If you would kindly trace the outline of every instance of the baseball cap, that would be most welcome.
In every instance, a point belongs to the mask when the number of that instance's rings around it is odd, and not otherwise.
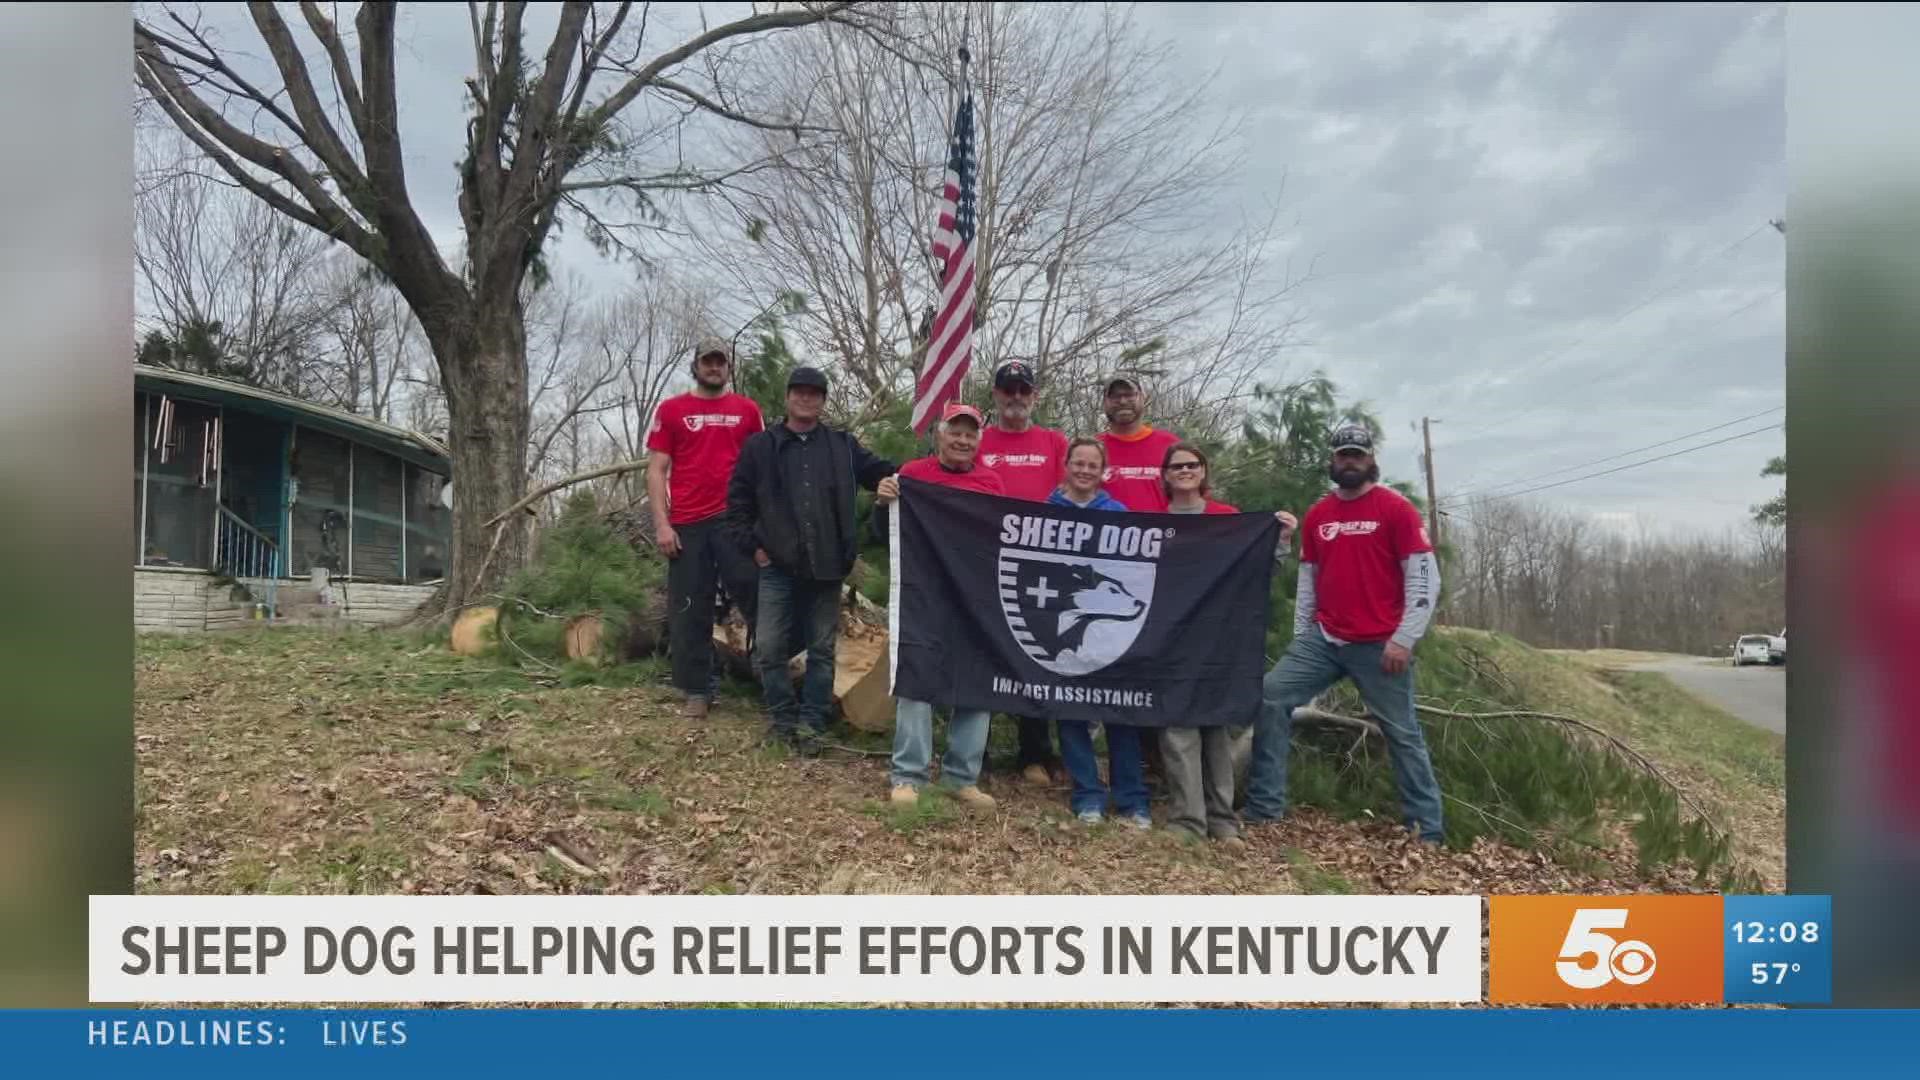
[[[694,359],[698,360],[712,354],[720,354],[731,362],[732,356],[730,344],[726,340],[715,337],[708,337],[697,341],[694,352]]]
[[[1131,376],[1115,374],[1106,379],[1103,385],[1103,391],[1110,392],[1115,386],[1124,385],[1138,393],[1144,393],[1144,388],[1139,380]]]
[[[973,406],[963,402],[955,401],[947,404],[942,412],[941,419],[943,423],[961,417],[971,418],[977,426],[984,426],[983,416],[979,410]]]
[[[824,393],[828,391],[828,383],[825,374],[817,368],[806,366],[800,366],[792,370],[787,381],[788,390],[801,386],[817,388]]]
[[[1331,443],[1332,450],[1336,453],[1345,450],[1358,450],[1371,454],[1374,450],[1372,436],[1365,428],[1358,425],[1343,425],[1333,432]]]
[[[1031,366],[1022,361],[1014,360],[1001,365],[994,371],[993,384],[996,388],[1004,389],[1023,383],[1029,386],[1037,385]]]

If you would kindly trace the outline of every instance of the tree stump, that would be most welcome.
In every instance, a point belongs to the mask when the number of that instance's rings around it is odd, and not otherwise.
[[[598,614],[587,614],[574,617],[566,625],[563,638],[565,655],[569,661],[578,661],[595,666],[600,663],[606,634],[606,623]]]
[[[499,614],[498,607],[487,606],[468,608],[456,618],[451,631],[450,648],[457,654],[468,656],[477,656],[486,652],[492,647],[494,634],[493,630]]]

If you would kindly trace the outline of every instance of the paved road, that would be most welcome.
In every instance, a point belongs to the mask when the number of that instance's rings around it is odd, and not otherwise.
[[[1693,658],[1675,657],[1667,660],[1634,665],[1638,669],[1664,673],[1684,690],[1753,725],[1778,734],[1785,734],[1785,667],[1745,666],[1736,669],[1727,661],[1705,661]]]

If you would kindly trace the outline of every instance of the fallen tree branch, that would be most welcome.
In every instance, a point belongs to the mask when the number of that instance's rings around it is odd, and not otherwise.
[[[501,640],[508,644],[523,657],[548,671],[557,673],[560,669],[554,665],[533,655],[513,640],[503,624],[496,621],[494,625],[495,631]]]
[[[547,853],[569,869],[584,876],[597,877],[604,876],[589,856],[563,834],[557,831],[549,831],[545,837],[545,849]]]
[[[1477,714],[1461,713],[1424,705],[1415,705],[1418,711],[1447,718],[1469,720],[1522,719],[1528,718],[1549,720],[1580,728],[1602,739],[1636,762],[1644,769],[1667,785],[1698,817],[1712,825],[1717,832],[1725,833],[1714,818],[1656,765],[1642,753],[1616,736],[1591,723],[1564,715],[1527,710],[1513,710]]]
[[[498,515],[488,520],[485,524],[491,526],[500,524],[516,513],[527,508],[548,494],[559,489],[590,480],[645,468],[647,463],[646,457],[581,472],[539,487]]]
[[[507,527],[507,523],[503,520],[496,519],[498,523],[487,553],[473,579],[473,588],[477,589],[485,579],[486,573],[498,549]],[[486,524],[496,524],[491,521]]]
[[[1664,784],[1698,817],[1723,836],[1728,834],[1714,817],[1645,755],[1614,735],[1588,722],[1564,715],[1524,710],[1514,710],[1486,713],[1464,713],[1416,703],[1416,710],[1426,714],[1462,720],[1539,719],[1558,722],[1582,729],[1604,740]],[[1293,714],[1294,720],[1355,728],[1369,734],[1382,734],[1376,721],[1333,713],[1314,707],[1297,707]]]
[[[1523,835],[1530,836],[1538,836],[1538,831],[1526,828],[1497,815],[1481,807],[1443,792],[1443,797],[1460,806],[1480,815],[1485,818],[1499,823]]]

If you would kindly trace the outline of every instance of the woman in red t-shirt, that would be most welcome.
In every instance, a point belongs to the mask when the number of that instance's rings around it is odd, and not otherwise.
[[[1234,811],[1236,765],[1236,735],[1245,734],[1223,725],[1194,728],[1168,727],[1161,738],[1170,803],[1169,827],[1240,847],[1239,820]],[[1161,481],[1170,514],[1238,514],[1237,507],[1211,498],[1210,464],[1203,450],[1184,442],[1171,446],[1163,459]],[[1285,551],[1298,520],[1290,513],[1278,510],[1275,515],[1281,524],[1280,551]]]

